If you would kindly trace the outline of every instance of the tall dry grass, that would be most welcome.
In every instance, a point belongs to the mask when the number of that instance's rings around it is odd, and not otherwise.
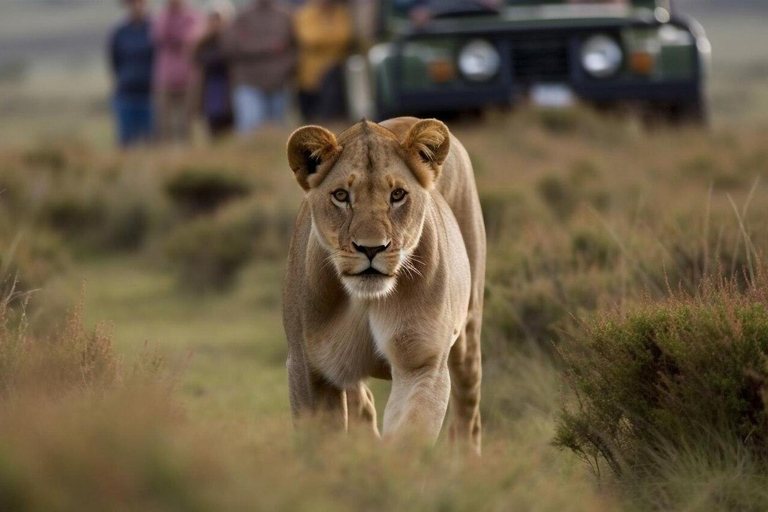
[[[128,365],[112,348],[109,331],[103,327],[88,329],[82,325],[82,309],[77,307],[54,336],[41,340],[28,336],[23,312],[28,296],[12,292],[0,302],[0,408],[0,500],[4,511],[51,510],[350,510],[505,510],[512,504],[528,510],[609,510],[612,496],[599,494],[587,474],[575,465],[575,459],[556,454],[547,443],[552,431],[546,415],[534,408],[520,409],[520,425],[511,424],[488,439],[484,459],[457,457],[443,441],[437,447],[383,446],[367,436],[342,437],[318,426],[313,430],[288,435],[288,418],[265,418],[255,432],[227,422],[202,424],[187,419],[174,394],[174,377],[157,351],[144,351],[134,365]],[[529,368],[517,392],[524,396],[526,388],[547,402],[547,411],[556,408],[557,390],[548,364],[525,358],[518,363]]]
[[[365,439],[332,437],[323,441],[291,432],[289,418],[277,413],[246,425],[226,417],[202,423],[184,414],[185,390],[169,393],[161,371],[124,364],[110,346],[108,330],[86,330],[77,314],[47,338],[38,337],[35,319],[25,328],[20,303],[6,302],[7,329],[0,347],[4,381],[10,382],[0,413],[0,438],[9,439],[0,450],[0,502],[13,503],[17,510],[159,509],[444,510],[548,510],[761,508],[763,475],[759,462],[723,436],[716,460],[704,456],[712,446],[691,442],[658,448],[655,477],[619,482],[605,475],[599,485],[574,454],[554,450],[555,422],[562,403],[574,396],[561,388],[558,346],[581,335],[599,313],[615,307],[629,314],[648,303],[664,310],[670,289],[696,294],[702,282],[719,273],[735,276],[733,294],[743,297],[768,237],[765,130],[731,128],[720,131],[645,131],[630,121],[599,118],[588,112],[546,113],[524,111],[511,118],[489,116],[483,126],[457,126],[454,131],[470,149],[490,238],[484,333],[484,395],[485,455],[481,461],[456,458],[445,444],[429,450],[383,446]],[[286,132],[268,132],[248,143],[229,142],[215,149],[104,154],[79,146],[42,146],[25,151],[4,151],[0,163],[0,247],[4,269],[21,274],[25,288],[47,288],[56,275],[91,265],[93,260],[132,252],[146,264],[179,276],[181,284],[200,277],[191,289],[226,293],[248,264],[280,265],[301,195],[281,154]],[[227,197],[203,198],[204,208],[189,210],[199,199],[198,177],[222,172]],[[247,353],[273,365],[282,365],[271,348]],[[13,242],[20,231],[45,250],[23,249]],[[61,266],[55,257],[72,253]],[[180,295],[177,300],[208,300]]]

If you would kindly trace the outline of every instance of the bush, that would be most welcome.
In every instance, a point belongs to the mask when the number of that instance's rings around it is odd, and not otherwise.
[[[195,291],[224,290],[232,285],[238,273],[252,257],[252,243],[236,225],[227,223],[218,218],[205,217],[182,226],[173,233],[166,244],[166,252],[172,263],[179,270],[182,287]]]
[[[11,276],[5,283],[0,283],[0,293],[16,280],[22,289],[36,289],[42,287],[51,278],[67,269],[71,262],[70,253],[59,236],[42,227],[19,232],[14,232],[9,224],[0,219],[0,275]]]
[[[560,220],[565,220],[571,217],[577,206],[579,201],[578,193],[572,185],[558,176],[550,175],[542,178],[537,182],[537,191],[540,197],[544,202]]]
[[[0,436],[0,501],[3,511],[56,510],[159,510],[163,509],[198,510],[196,503],[201,499],[198,484],[188,484],[206,474],[204,461],[180,455],[174,444],[177,438],[169,427],[179,412],[171,399],[176,377],[167,371],[165,361],[156,351],[144,349],[135,365],[127,366],[113,349],[109,331],[103,327],[88,330],[82,324],[82,307],[77,307],[56,334],[42,339],[31,336],[23,314],[27,295],[11,292],[0,297]]]
[[[585,267],[610,268],[614,266],[619,256],[619,248],[614,240],[605,232],[592,229],[575,229],[571,235],[571,246],[575,267],[580,269]]]
[[[212,216],[205,216],[181,225],[170,237],[165,246],[166,253],[171,262],[179,271],[182,287],[198,292],[227,290],[233,284],[240,270],[250,261],[255,258],[270,260],[281,259],[287,251],[294,221],[294,214],[283,207],[258,199],[235,203]]]
[[[25,315],[29,294],[16,292],[16,286],[11,286],[0,298],[0,406],[4,400],[13,400],[23,393],[39,393],[43,396],[62,397],[69,393],[94,393],[98,394],[117,389],[129,383],[140,381],[146,383],[166,381],[167,375],[163,358],[157,353],[145,350],[132,370],[125,369],[122,359],[114,352],[110,331],[103,324],[91,330],[84,328],[82,302],[68,315],[62,326],[51,337],[37,338],[30,334]]]
[[[165,186],[166,192],[173,202],[187,215],[193,215],[211,213],[227,202],[247,196],[251,191],[250,184],[230,171],[220,169],[194,168],[185,168],[180,171],[168,181]]]
[[[101,198],[84,196],[80,194],[61,193],[49,198],[50,199],[41,206],[40,221],[44,224],[70,237],[82,236],[84,232],[90,231],[103,224],[106,214],[107,206]]]
[[[520,346],[526,344],[530,346],[547,349],[553,346],[562,336],[563,323],[568,317],[567,305],[558,294],[554,283],[542,279],[537,281],[510,288],[494,287],[489,289],[485,308],[487,320],[486,324],[489,334],[503,340],[507,348]]]
[[[29,150],[25,153],[23,159],[24,163],[31,167],[35,167],[57,172],[64,170],[68,165],[68,158],[62,148],[53,146],[41,146]]]
[[[41,206],[39,221],[84,248],[100,251],[132,250],[141,246],[150,228],[152,207],[148,202],[130,194],[122,195],[114,190],[101,190],[91,195],[64,193],[58,196],[51,197]]]
[[[565,408],[560,417],[555,444],[573,451],[598,469],[602,460],[618,475],[655,476],[668,460],[663,454],[690,452],[718,454],[712,447],[722,445],[741,447],[756,460],[763,460],[768,453],[768,289],[764,284],[753,285],[742,295],[736,282],[707,281],[697,296],[680,295],[665,302],[646,302],[625,315],[607,314],[584,324],[578,345],[564,353],[568,369],[568,382],[578,398],[576,408]]]
[[[518,191],[495,191],[482,193],[480,199],[488,241],[503,241],[508,242],[525,218],[532,216],[526,195]]]

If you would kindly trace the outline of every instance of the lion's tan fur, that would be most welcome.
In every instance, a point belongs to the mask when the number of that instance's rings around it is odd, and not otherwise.
[[[441,122],[400,118],[377,124],[364,121],[336,137],[320,127],[306,127],[295,132],[288,144],[288,160],[301,186],[307,191],[291,244],[284,289],[284,324],[289,345],[288,372],[293,416],[328,414],[342,429],[359,420],[377,432],[373,397],[363,382],[369,377],[393,378],[392,391],[384,414],[383,435],[417,434],[436,440],[450,400],[452,412],[451,433],[453,439],[464,440],[480,450],[480,419],[479,412],[481,365],[480,343],[485,265],[485,232],[472,167],[466,150]],[[349,203],[333,202],[333,190],[349,190]],[[371,259],[356,246],[387,247]],[[389,196],[395,188],[407,190],[407,199],[398,204]],[[384,274],[368,280],[357,274],[370,266]]]

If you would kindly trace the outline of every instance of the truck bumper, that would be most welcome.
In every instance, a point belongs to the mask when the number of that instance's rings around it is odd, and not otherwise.
[[[476,109],[492,106],[512,106],[527,99],[527,88],[514,86],[487,89],[480,91],[418,92],[400,91],[392,105],[381,109],[383,117],[405,114],[448,112]],[[566,83],[571,89],[576,97],[586,103],[601,104],[614,104],[624,102],[647,103],[696,103],[703,99],[702,83],[696,80],[647,83],[642,82],[613,84],[580,84]]]

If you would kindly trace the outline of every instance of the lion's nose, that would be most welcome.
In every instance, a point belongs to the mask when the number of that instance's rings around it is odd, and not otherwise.
[[[377,254],[384,251],[388,248],[390,244],[377,246],[360,246],[353,242],[354,248],[359,252],[366,254],[369,260],[373,260]]]

